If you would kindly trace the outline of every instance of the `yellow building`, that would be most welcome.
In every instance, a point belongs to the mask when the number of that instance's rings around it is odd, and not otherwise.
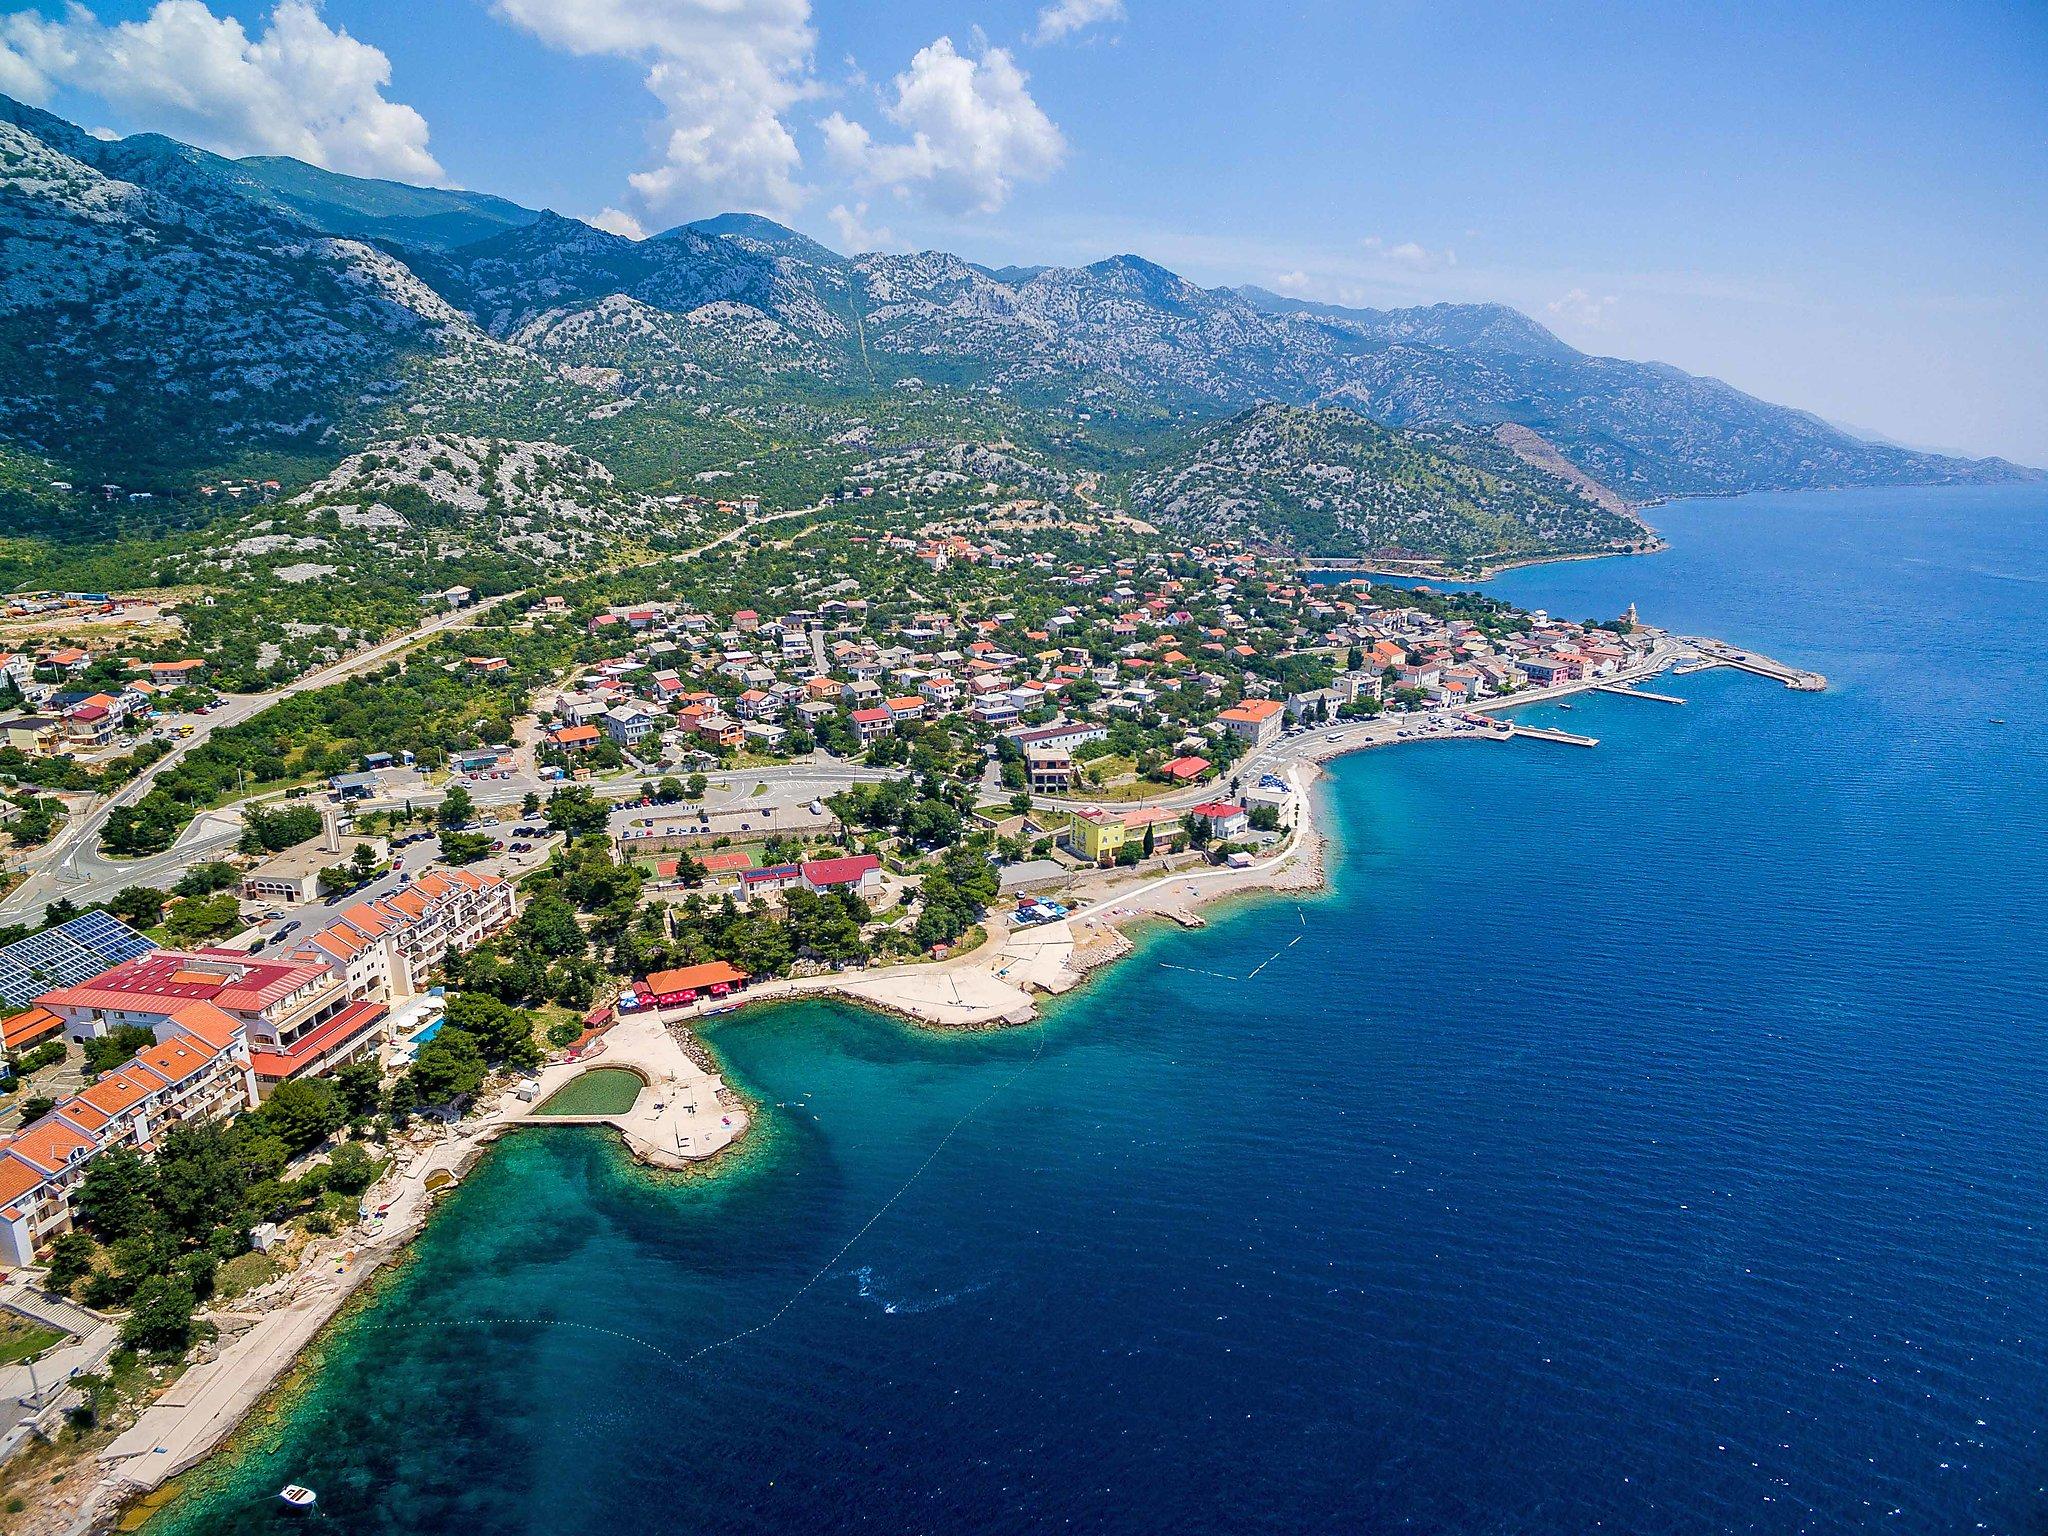
[[[1067,840],[1071,849],[1085,859],[1098,864],[1113,863],[1124,848],[1142,843],[1147,827],[1160,829],[1155,835],[1163,840],[1179,826],[1179,815],[1169,808],[1138,806],[1119,813],[1103,811],[1072,814]]]
[[[1074,851],[1087,860],[1098,863],[1112,862],[1126,841],[1126,827],[1123,818],[1113,814],[1099,813],[1087,815],[1077,813],[1070,818],[1069,841]]]

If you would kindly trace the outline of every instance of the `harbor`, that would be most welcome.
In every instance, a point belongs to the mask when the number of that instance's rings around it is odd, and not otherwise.
[[[1794,667],[1750,651],[1741,650],[1722,641],[1703,637],[1677,636],[1677,640],[1697,653],[1701,666],[1681,666],[1680,671],[1704,670],[1713,666],[1727,666],[1777,681],[1796,691],[1816,692],[1825,690],[1827,683],[1825,676],[1819,673]]]

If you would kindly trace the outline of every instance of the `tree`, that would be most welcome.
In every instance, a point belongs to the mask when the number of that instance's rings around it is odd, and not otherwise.
[[[551,958],[580,956],[587,951],[588,940],[577,920],[575,909],[569,902],[555,894],[537,896],[514,923],[513,934],[517,942]]]
[[[201,862],[188,868],[174,885],[171,894],[180,897],[202,896],[237,886],[240,881],[240,872],[231,864],[224,861],[214,860]]]
[[[139,1025],[119,1025],[109,1030],[107,1034],[86,1041],[83,1046],[84,1064],[87,1071],[96,1075],[112,1070],[130,1060],[139,1052],[155,1042],[154,1034],[148,1027]]]
[[[166,898],[162,892],[148,886],[134,885],[122,889],[108,902],[108,911],[136,929],[155,928],[162,920]]]
[[[235,1146],[244,1133],[217,1123],[175,1126],[166,1136],[156,1163],[155,1204],[172,1231],[196,1241],[238,1214],[250,1179]]]
[[[467,864],[485,856],[490,850],[491,838],[483,833],[473,832],[445,831],[440,836],[440,848],[443,861],[453,865]]]
[[[258,1112],[263,1127],[283,1141],[295,1156],[319,1145],[344,1124],[348,1114],[335,1087],[328,1081],[298,1079],[279,1084]]]
[[[74,1285],[92,1270],[97,1247],[88,1235],[78,1230],[61,1235],[52,1242],[46,1282],[49,1289],[60,1295],[68,1295]]]
[[[546,807],[546,819],[549,826],[572,837],[604,830],[608,822],[609,808],[586,787],[578,785],[558,789],[549,797]]]
[[[540,1053],[534,1041],[532,1016],[493,997],[473,992],[463,992],[449,1001],[444,1028],[453,1028],[472,1038],[485,1061],[508,1063],[515,1066],[529,1066],[538,1063]]]
[[[270,809],[250,804],[244,811],[244,831],[237,848],[245,854],[274,853],[296,846],[320,834],[322,823],[321,813],[311,805],[296,805]]]
[[[142,855],[166,851],[175,840],[183,824],[183,817],[174,801],[160,791],[154,791],[134,805],[121,804],[112,810],[101,832],[102,846],[107,852],[120,855]]]
[[[540,811],[542,802],[537,792],[529,791],[522,797],[521,810],[522,817],[531,817]]]
[[[443,1028],[421,1048],[401,1087],[408,1085],[413,1102],[423,1104],[446,1104],[474,1093],[483,1083],[487,1068],[475,1037],[459,1028],[444,1024]]]
[[[173,946],[182,948],[194,946],[235,932],[243,926],[238,899],[233,891],[222,891],[214,895],[181,898],[171,909],[163,924],[165,934]]]
[[[136,1289],[132,1308],[121,1329],[121,1340],[125,1346],[163,1352],[181,1352],[191,1344],[196,1296],[192,1281],[181,1273],[147,1279]]]
[[[473,800],[466,788],[458,784],[451,788],[435,814],[438,826],[445,830],[459,829],[469,824],[474,819],[475,809]]]
[[[363,1120],[376,1112],[381,1086],[381,1072],[374,1058],[360,1058],[345,1065],[334,1074],[333,1081],[350,1120]]]
[[[109,1244],[149,1231],[155,1219],[151,1198],[153,1184],[152,1174],[139,1155],[130,1148],[114,1146],[90,1161],[73,1205],[81,1222]]]
[[[379,1170],[377,1162],[359,1141],[347,1141],[337,1148],[325,1170],[325,1187],[346,1195],[360,1195],[374,1180]]]
[[[709,782],[706,776],[701,772],[693,772],[686,781],[685,796],[690,800],[701,800],[708,790]]]
[[[962,826],[960,815],[953,807],[940,800],[928,798],[918,801],[911,809],[903,827],[904,836],[915,845],[928,848],[950,844],[959,837]]]

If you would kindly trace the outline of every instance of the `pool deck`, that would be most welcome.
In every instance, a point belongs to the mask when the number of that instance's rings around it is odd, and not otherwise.
[[[628,1017],[612,1027],[578,1059],[545,1067],[533,1084],[534,1100],[507,1115],[508,1121],[548,1126],[598,1124],[616,1128],[636,1157],[654,1166],[677,1170],[723,1151],[746,1132],[748,1117],[728,1093],[722,1078],[694,1062],[673,1033],[656,1016]],[[565,1085],[589,1070],[621,1068],[637,1072],[647,1083],[631,1109],[615,1115],[560,1115],[535,1112]]]

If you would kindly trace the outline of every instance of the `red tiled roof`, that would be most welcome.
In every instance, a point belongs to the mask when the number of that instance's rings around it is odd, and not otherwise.
[[[252,1011],[260,1009],[320,979],[320,968],[291,962],[253,960],[241,951],[212,949],[193,953],[162,950],[128,960],[86,983],[45,993],[38,1002],[52,1009],[64,1006],[163,1013],[169,1010],[153,1005],[183,1001],[209,1001],[227,1009]]]
[[[649,992],[659,995],[720,985],[742,983],[749,979],[749,975],[723,960],[652,973],[645,979]]]
[[[12,1158],[0,1157],[0,1201],[8,1208],[0,1214],[12,1217],[20,1214],[13,1203],[42,1184],[46,1176],[25,1164]]]
[[[8,1051],[23,1049],[36,1043],[62,1028],[62,1019],[42,1007],[31,1007],[0,1021],[0,1037]]]
[[[803,878],[810,885],[823,886],[858,882],[865,875],[880,868],[880,859],[873,855],[860,855],[805,862],[801,867]]]
[[[190,1040],[175,1036],[139,1053],[135,1061],[171,1084],[179,1083],[207,1068],[218,1056],[218,1052],[202,1050]]]
[[[168,1016],[181,1029],[217,1052],[227,1049],[244,1036],[243,1028],[239,1021],[211,1003],[201,1001],[182,1004],[168,1011]]]
[[[259,1050],[251,1052],[251,1063],[258,1077],[277,1080],[287,1079],[311,1067],[332,1051],[354,1041],[387,1013],[383,1003],[365,1000],[350,1004],[334,1017],[303,1036],[286,1050]]]
[[[8,1149],[10,1153],[44,1171],[53,1173],[63,1168],[73,1153],[91,1151],[95,1145],[92,1139],[75,1128],[52,1116],[14,1138]]]

